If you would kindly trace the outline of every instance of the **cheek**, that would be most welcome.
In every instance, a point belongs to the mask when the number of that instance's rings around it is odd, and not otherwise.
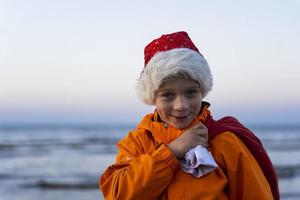
[[[160,116],[167,116],[168,115],[168,111],[169,109],[165,107],[159,106],[161,107],[157,107],[157,110]]]
[[[156,108],[158,112],[161,117],[165,117],[169,115],[168,114],[170,111],[170,106],[167,104],[161,102],[156,104]]]
[[[201,99],[196,99],[198,100],[193,100],[195,101],[191,102],[191,104],[190,104],[192,108],[198,111],[200,111],[202,103],[201,104]]]

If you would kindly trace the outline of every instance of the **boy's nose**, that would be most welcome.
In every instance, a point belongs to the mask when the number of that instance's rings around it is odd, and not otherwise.
[[[188,109],[189,105],[188,101],[185,97],[179,96],[177,97],[176,98],[173,105],[173,109],[178,111],[182,111],[183,110]]]

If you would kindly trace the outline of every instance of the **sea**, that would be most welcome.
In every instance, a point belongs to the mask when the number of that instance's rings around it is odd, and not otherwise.
[[[0,200],[54,200],[61,199],[84,200],[99,200],[103,199],[102,195],[98,188],[98,183],[99,177],[109,164],[113,163],[117,152],[116,145],[117,141],[126,135],[131,130],[136,126],[132,124],[49,124],[44,124],[0,124]],[[275,166],[279,179],[280,194],[282,200],[300,200],[300,124],[249,124],[248,126],[261,140]]]

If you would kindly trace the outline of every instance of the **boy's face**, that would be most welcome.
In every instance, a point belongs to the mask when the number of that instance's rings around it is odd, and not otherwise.
[[[188,127],[189,125],[195,118],[198,114],[201,108],[201,104],[202,98],[201,90],[199,84],[195,81],[191,79],[187,78],[178,78],[175,80],[170,80],[163,83],[159,88],[156,94],[155,99],[155,104],[159,115],[162,120],[166,123],[176,128],[181,129]]]

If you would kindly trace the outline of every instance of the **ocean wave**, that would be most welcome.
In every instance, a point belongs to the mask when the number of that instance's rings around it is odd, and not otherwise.
[[[279,178],[283,179],[288,178],[295,177],[300,175],[300,163],[299,165],[295,165],[279,166],[275,166],[275,169],[277,174]]]
[[[300,192],[294,192],[292,193],[281,193],[280,196],[282,200],[299,200],[300,198]]]
[[[270,138],[266,139],[266,138],[261,140],[265,148],[269,150],[282,151],[291,151],[300,150],[300,138],[288,139],[278,139]]]
[[[2,145],[0,142],[0,151],[7,150],[11,150],[16,148],[17,146],[18,145],[12,144],[6,144],[2,143]]]
[[[28,188],[34,188],[45,189],[54,190],[58,189],[63,190],[68,190],[72,189],[81,190],[94,189],[98,188],[98,181],[99,175],[93,174],[95,175],[87,174],[74,174],[73,176],[57,177],[41,177],[33,179],[31,179],[31,181],[21,183],[19,187]]]
[[[65,139],[47,139],[49,138],[43,139],[38,139],[34,138],[26,139],[3,140],[0,140],[0,148],[4,148],[28,146],[38,146],[36,147],[43,146],[54,146],[75,145],[82,145],[99,144],[114,145],[118,142],[120,138],[116,138],[96,137],[86,137],[88,138],[71,139],[73,138]]]
[[[74,189],[78,190],[97,189],[98,187],[98,186],[97,182],[79,182],[75,183],[65,182],[57,182],[44,180],[40,180],[35,184],[22,186],[25,187],[34,187],[42,189],[58,189],[67,190]]]
[[[6,179],[10,179],[15,178],[15,176],[7,173],[0,173],[0,180]]]
[[[8,154],[6,152],[19,152],[19,155],[24,155],[25,152],[30,153],[34,155],[38,152],[48,152],[59,148],[62,149],[62,148],[72,150],[82,150],[89,149],[93,148],[94,150],[98,149],[97,153],[104,153],[115,152],[116,144],[120,138],[85,138],[78,140],[62,140],[50,139],[52,140],[46,139],[34,139],[26,140],[0,141],[0,157],[2,153]],[[26,151],[23,150],[26,149]]]

